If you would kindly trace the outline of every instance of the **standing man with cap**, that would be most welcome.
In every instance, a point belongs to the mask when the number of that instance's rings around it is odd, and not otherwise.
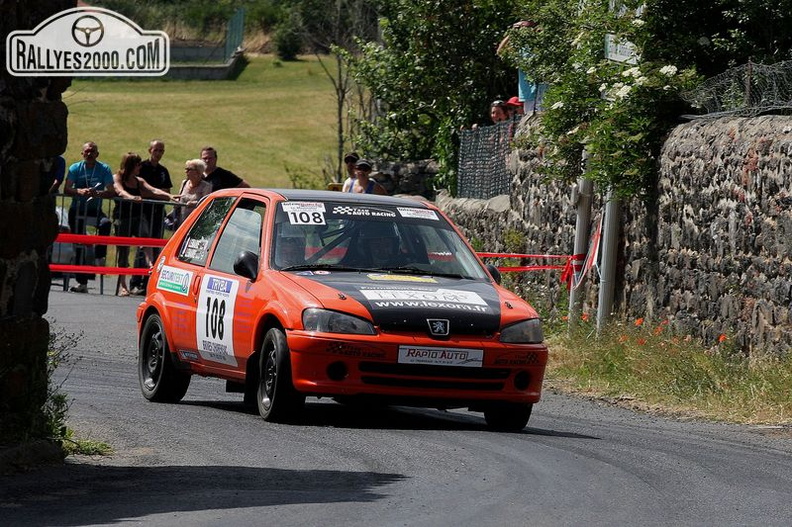
[[[519,96],[513,96],[506,102],[506,106],[509,114],[509,117],[520,116],[524,115],[524,102],[519,100]]]
[[[355,171],[356,177],[349,186],[345,185],[344,192],[387,195],[386,189],[376,181],[370,178],[372,169],[372,165],[370,161],[366,159],[359,159],[355,165]]]
[[[201,151],[201,159],[206,165],[206,170],[204,174],[204,180],[212,185],[212,191],[215,191],[228,188],[250,188],[250,185],[243,179],[232,172],[217,166],[217,152],[215,148],[211,146],[205,146]]]
[[[356,152],[349,152],[344,157],[344,162],[346,167],[347,173],[347,178],[344,182],[342,189],[342,192],[348,192],[349,186],[353,184],[356,178],[355,166],[360,157]]]

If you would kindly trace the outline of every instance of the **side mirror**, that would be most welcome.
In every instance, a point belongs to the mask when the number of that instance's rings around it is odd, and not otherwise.
[[[259,261],[259,257],[251,251],[246,250],[239,253],[233,265],[233,269],[236,274],[254,281],[258,275]]]
[[[485,264],[486,268],[496,283],[500,285],[501,283],[501,274],[499,270],[494,265],[490,264]]]

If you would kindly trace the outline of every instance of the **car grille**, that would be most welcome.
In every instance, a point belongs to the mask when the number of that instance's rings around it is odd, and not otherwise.
[[[373,362],[362,362],[359,366],[361,373],[361,380],[366,384],[415,388],[438,389],[451,389],[477,391],[497,391],[502,390],[510,372],[508,369],[492,368],[479,368],[451,367],[409,364],[396,364]]]

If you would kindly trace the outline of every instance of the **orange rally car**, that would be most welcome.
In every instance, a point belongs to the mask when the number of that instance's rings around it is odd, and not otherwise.
[[[244,393],[244,401],[257,407],[264,420],[286,422],[297,418],[307,396],[331,397],[341,402],[370,402],[440,408],[466,407],[483,413],[489,428],[520,431],[528,422],[533,404],[539,400],[548,353],[537,314],[527,302],[500,286],[496,268],[483,265],[457,229],[438,208],[426,201],[395,197],[298,190],[232,189],[213,193],[204,200],[177,231],[154,263],[146,297],[137,310],[140,385],[144,396],[151,401],[177,402],[185,395],[192,374],[225,378],[228,390]]]

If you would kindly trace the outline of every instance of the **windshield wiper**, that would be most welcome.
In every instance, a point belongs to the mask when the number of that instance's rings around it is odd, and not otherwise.
[[[368,272],[376,271],[376,269],[365,268],[344,266],[332,264],[300,264],[285,267],[279,270],[284,271],[293,271],[306,270],[323,269],[337,271]]]
[[[456,273],[444,273],[432,271],[427,271],[427,270],[412,266],[399,266],[397,267],[383,267],[376,270],[378,270],[402,274],[413,274],[454,278],[465,279],[469,277]]]

